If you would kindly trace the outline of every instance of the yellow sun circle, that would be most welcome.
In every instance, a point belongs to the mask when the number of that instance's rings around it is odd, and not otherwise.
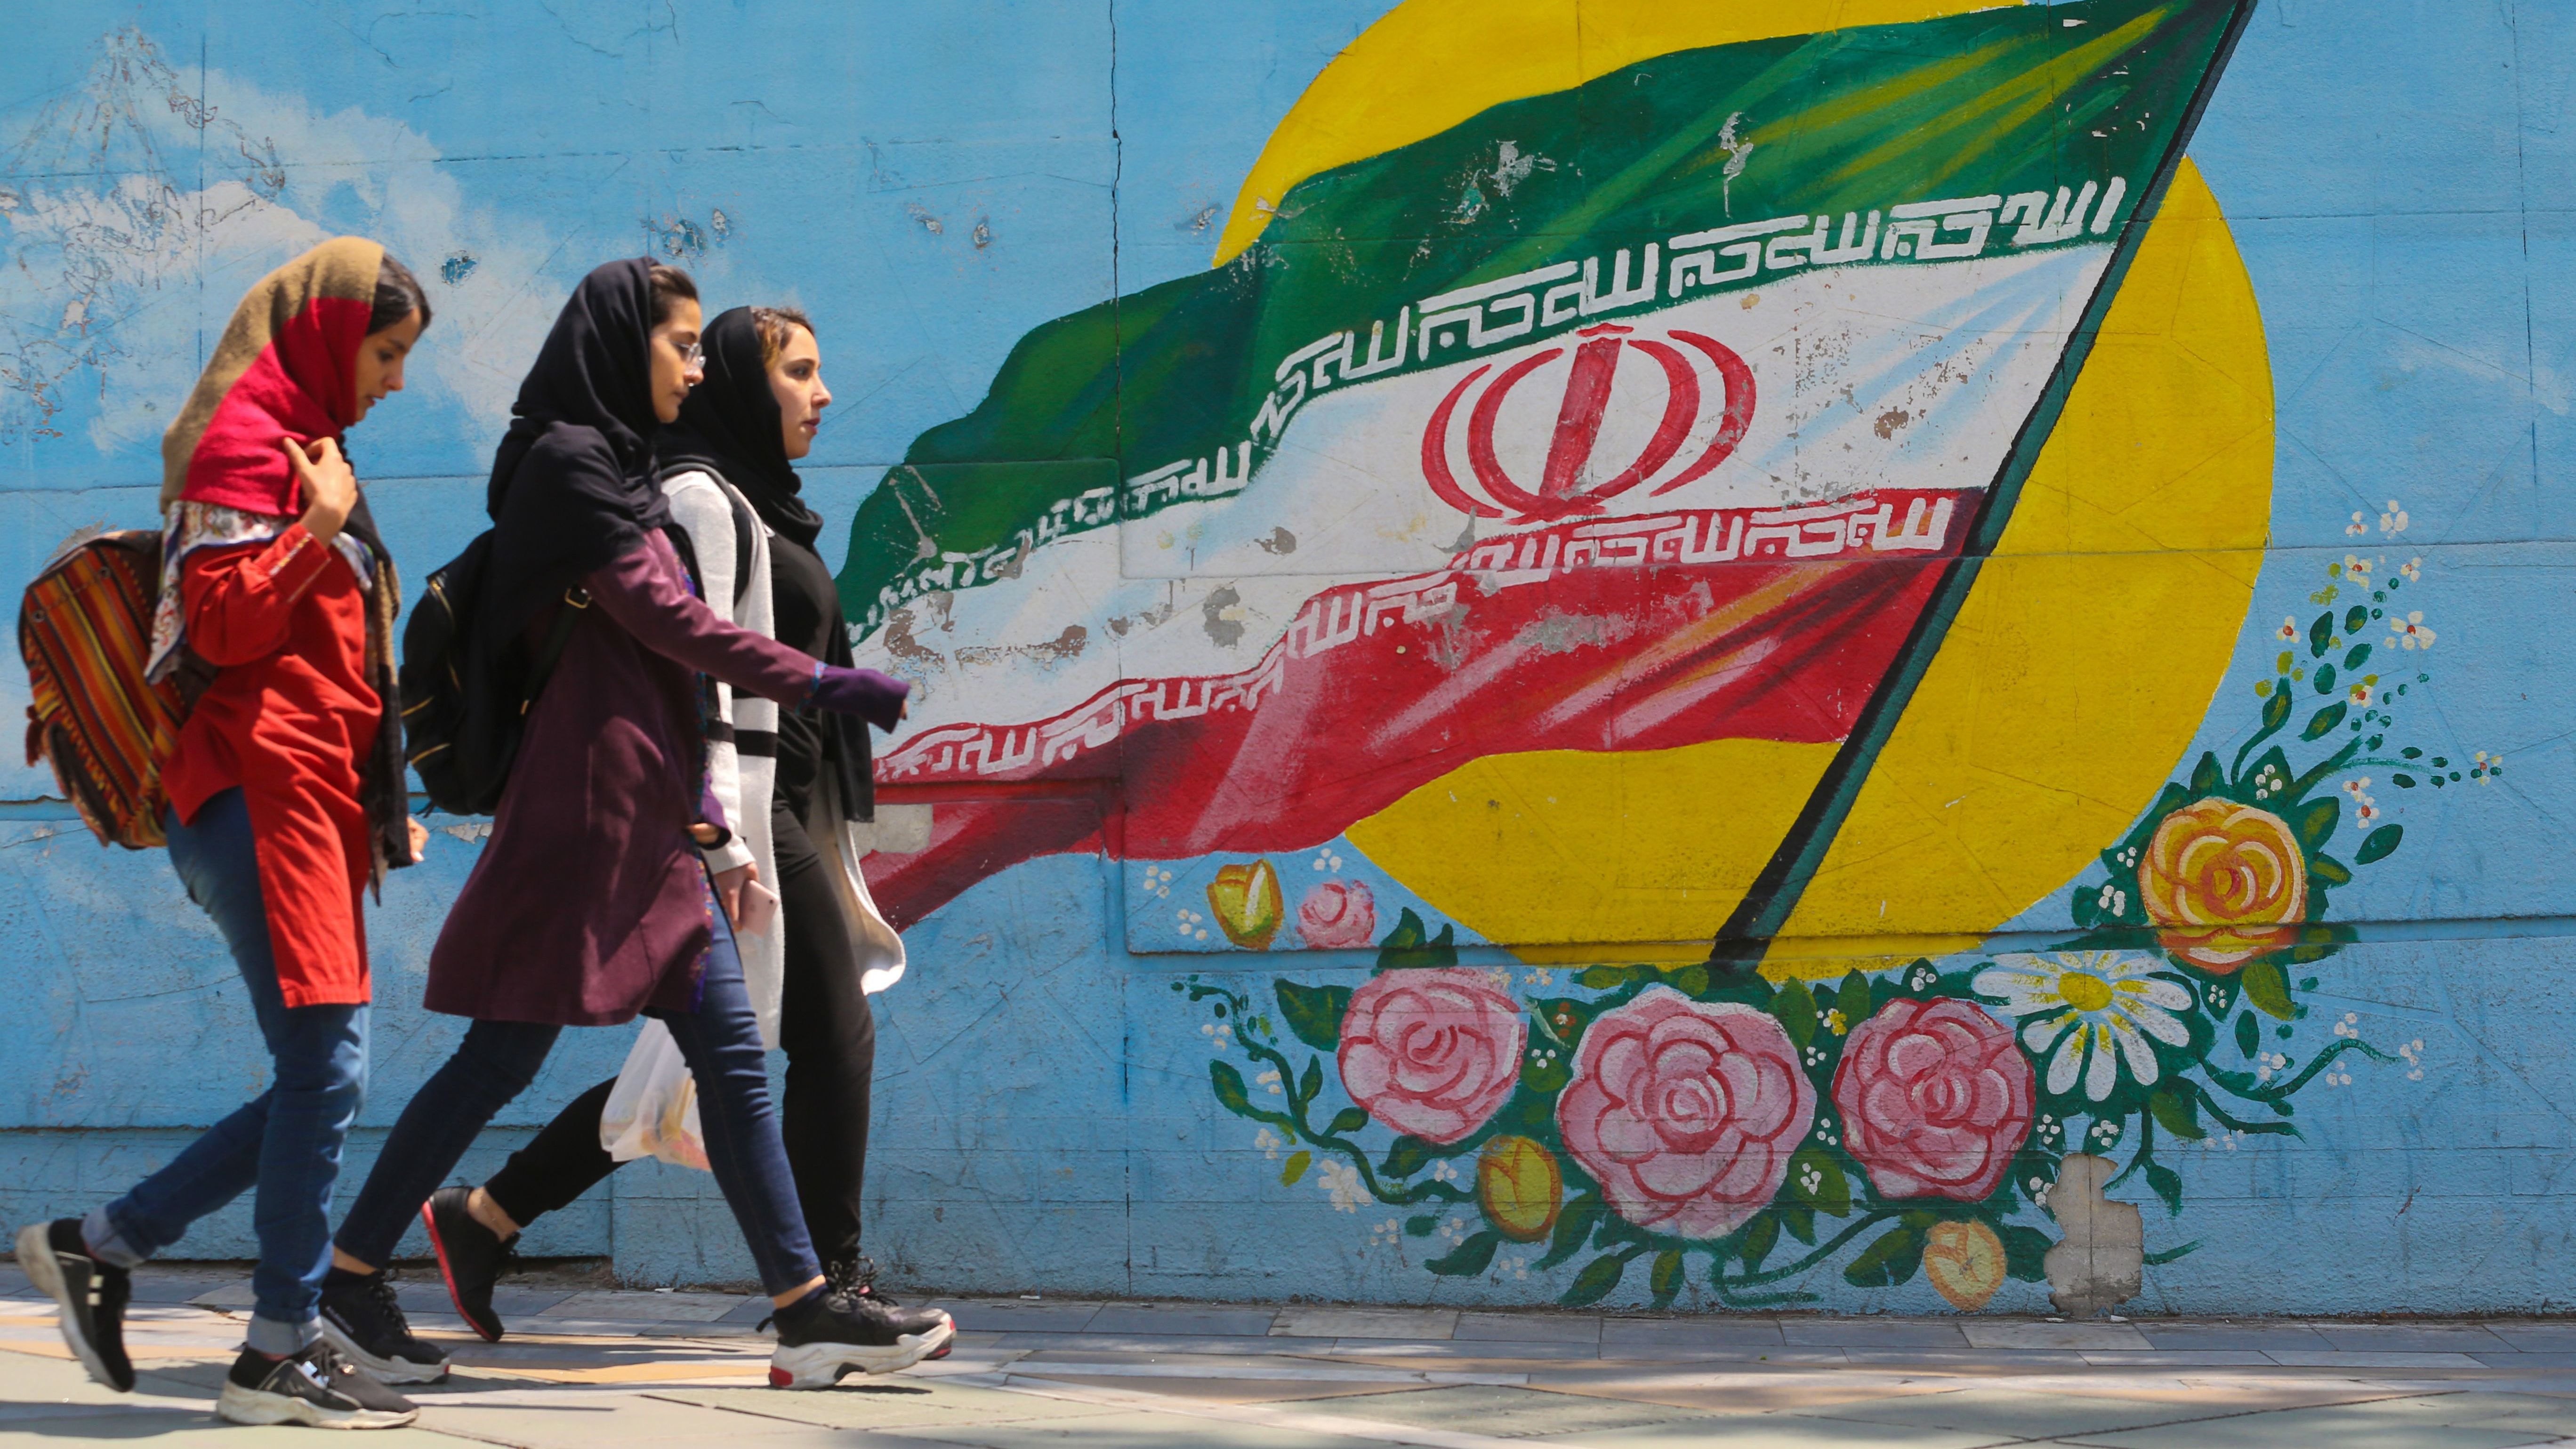
[[[2250,281],[2216,201],[2188,159],[2180,167],[1997,547],[1765,966],[1766,974],[1835,977],[1865,958],[1959,950],[2070,881],[2154,796],[2202,721],[2234,647],[2266,544],[2273,462],[2272,393],[2264,336]],[[1347,832],[1382,869],[1468,928],[1533,960],[1680,959],[1701,955],[1808,797],[1835,747],[1724,739],[1681,749],[1601,754],[1559,751],[1485,757],[1415,791]],[[1253,242],[1286,192],[1304,177],[1426,138],[1507,100],[1569,89],[1624,65],[1685,49],[1988,9],[1992,0],[1750,0],[1698,6],[1651,0],[1403,0],[1329,63],[1279,125],[1246,179],[1216,253],[1220,265]]]

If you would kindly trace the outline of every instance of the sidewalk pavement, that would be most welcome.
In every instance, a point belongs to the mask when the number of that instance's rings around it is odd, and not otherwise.
[[[418,1426],[369,1438],[369,1445],[484,1443],[546,1448],[649,1442],[656,1449],[803,1449],[810,1446],[1237,1446],[1282,1449],[1718,1446],[1894,1446],[1923,1449],[2032,1444],[2131,1449],[2335,1448],[2474,1449],[2576,1441],[2576,1322],[2520,1320],[2463,1322],[2103,1321],[1766,1315],[1684,1316],[1037,1300],[948,1300],[961,1332],[950,1359],[816,1393],[766,1388],[765,1300],[731,1295],[504,1286],[497,1303],[512,1329],[503,1344],[481,1344],[451,1312],[434,1280],[418,1276],[399,1290],[416,1327],[454,1354],[450,1382],[412,1392],[425,1408]],[[92,1385],[60,1345],[50,1304],[11,1268],[0,1268],[0,1443],[140,1441],[172,1449],[309,1441],[315,1430],[235,1428],[211,1419],[211,1402],[238,1344],[250,1293],[239,1275],[156,1267],[138,1275],[128,1340],[142,1380],[131,1396]]]

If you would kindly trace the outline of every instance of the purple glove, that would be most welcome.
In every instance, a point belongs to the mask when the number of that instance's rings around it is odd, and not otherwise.
[[[910,691],[910,684],[878,671],[817,664],[815,680],[806,704],[829,711],[860,716],[881,730],[891,732],[901,718],[903,705]]]

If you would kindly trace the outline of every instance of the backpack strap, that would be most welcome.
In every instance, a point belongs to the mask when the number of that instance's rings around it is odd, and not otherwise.
[[[527,714],[559,661],[582,612],[590,607],[591,600],[585,589],[576,586],[565,591],[564,606],[552,620],[532,666],[521,713]]]
[[[734,530],[734,604],[738,607],[749,591],[749,573],[753,556],[753,530],[763,526],[741,495],[718,470],[702,462],[686,462],[663,466],[654,474],[657,485],[664,484],[674,477],[687,473],[703,473],[715,481],[732,514]],[[698,573],[692,549],[683,553],[694,578]],[[687,547],[684,530],[675,525],[667,531]]]
[[[734,518],[735,564],[734,581],[735,603],[738,607],[748,592],[750,570],[753,558],[754,530],[763,527],[737,489],[721,480],[723,492],[730,506]]]

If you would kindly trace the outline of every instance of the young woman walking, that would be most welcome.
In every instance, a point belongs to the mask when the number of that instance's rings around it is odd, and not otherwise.
[[[764,1052],[727,915],[717,907],[692,825],[730,829],[707,788],[700,674],[781,704],[859,716],[884,729],[897,723],[908,687],[879,673],[829,665],[723,620],[699,600],[669,538],[670,506],[655,482],[650,443],[700,378],[700,309],[687,274],[640,259],[600,266],[574,291],[523,386],[489,486],[495,535],[475,629],[491,640],[540,636],[561,608],[582,611],[532,713],[489,838],[432,951],[426,1006],[474,1020],[461,1045],[405,1108],[341,1229],[323,1295],[325,1331],[363,1364],[401,1382],[443,1376],[445,1357],[412,1335],[381,1271],[407,1226],[494,1113],[528,1085],[563,1026],[614,1025],[649,1012],[670,1031],[697,1084],[710,1163],[779,1312],[773,1383],[822,1388],[854,1368],[878,1373],[909,1366],[951,1337],[946,1314],[903,1310],[826,1284],[803,1224],[768,1091]]]
[[[404,383],[405,360],[431,316],[419,283],[376,243],[347,237],[318,246],[267,276],[243,298],[181,415],[165,435],[163,582],[150,669],[164,678],[190,653],[214,670],[161,770],[170,858],[191,899],[212,917],[238,968],[275,1070],[272,1088],[213,1127],[131,1192],[81,1217],[27,1227],[16,1238],[20,1268],[57,1300],[65,1340],[93,1377],[123,1392],[135,1384],[120,1332],[133,1267],[176,1242],[192,1222],[254,1187],[258,1256],[246,1345],[222,1386],[216,1412],[230,1422],[375,1428],[410,1423],[417,1410],[322,1344],[316,1305],[330,1255],[326,1212],[365,1079],[370,984],[360,896],[385,870],[412,864],[426,835],[408,816],[390,642],[399,584],[338,439]]]
[[[867,731],[846,718],[739,698],[720,701],[731,742],[711,749],[717,798],[737,827],[734,838],[705,852],[720,889],[746,878],[773,886],[781,900],[779,927],[739,939],[764,1040],[788,1051],[781,1127],[808,1234],[832,1281],[856,1293],[872,1292],[873,1264],[858,1251],[875,1039],[868,994],[892,984],[905,968],[901,943],[868,900],[846,823],[873,817]],[[706,376],[658,442],[665,493],[689,535],[712,608],[823,661],[846,665],[851,659],[836,583],[813,546],[824,522],[803,500],[794,462],[809,453],[829,394],[811,321],[791,308],[736,308],[716,317],[704,333]],[[511,1241],[534,1218],[567,1205],[639,1151],[623,1143],[603,1144],[603,1112],[619,1079],[611,1078],[580,1095],[481,1188],[442,1187],[422,1210],[445,1279],[460,1313],[489,1341],[504,1334],[491,1294]]]

